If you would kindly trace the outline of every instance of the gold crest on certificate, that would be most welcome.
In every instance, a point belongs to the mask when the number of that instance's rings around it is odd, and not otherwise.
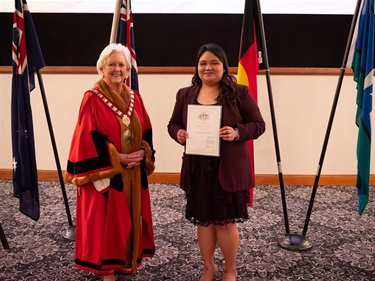
[[[209,156],[220,156],[220,141],[219,132],[221,120],[221,115],[222,105],[188,105],[187,127],[187,131],[189,136],[186,141],[185,154],[191,154]]]

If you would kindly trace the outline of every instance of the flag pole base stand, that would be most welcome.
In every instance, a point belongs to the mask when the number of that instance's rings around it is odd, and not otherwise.
[[[75,226],[73,225],[74,226],[70,226],[66,233],[63,236],[64,239],[71,241],[75,241]]]
[[[306,251],[312,249],[313,245],[307,240],[305,236],[294,233],[295,234],[285,234],[284,238],[282,238],[278,240],[278,244],[281,248],[292,251]]]

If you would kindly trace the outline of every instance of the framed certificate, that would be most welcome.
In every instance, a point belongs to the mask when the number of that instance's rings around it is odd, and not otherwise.
[[[210,156],[220,156],[220,141],[219,132],[221,121],[221,117],[222,105],[188,105],[187,128],[187,132],[189,136],[186,141],[185,153],[190,154]]]

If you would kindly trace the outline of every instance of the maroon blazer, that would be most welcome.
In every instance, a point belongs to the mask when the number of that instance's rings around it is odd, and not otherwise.
[[[223,102],[222,109],[221,127],[226,126],[230,126],[234,128],[238,128],[239,134],[239,140],[231,142],[220,140],[220,153],[219,180],[223,189],[228,192],[235,192],[249,189],[252,185],[253,181],[251,171],[249,154],[248,151],[247,140],[256,139],[265,132],[265,123],[261,115],[258,105],[249,93],[248,87],[236,84],[240,94],[237,103],[237,107],[235,111],[231,110],[228,103]],[[174,109],[168,125],[168,134],[177,142],[177,132],[181,129],[187,130],[187,112],[188,104],[195,104],[200,88],[199,84],[180,89],[177,93]],[[184,153],[182,158],[183,160],[181,169],[180,186],[187,194],[190,190],[190,160],[192,156]]]

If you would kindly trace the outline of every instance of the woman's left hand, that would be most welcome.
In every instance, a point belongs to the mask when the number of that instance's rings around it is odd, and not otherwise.
[[[177,139],[180,144],[184,144],[185,143],[187,138],[188,138],[188,134],[186,130],[180,129],[177,133]]]
[[[128,154],[121,153],[120,156],[120,158],[121,164],[127,168],[131,168],[137,166],[139,166],[145,155],[145,151],[142,149],[139,150]]]
[[[219,134],[220,138],[221,138],[226,141],[233,141],[235,137],[235,133],[234,128],[233,128],[229,126],[224,126],[219,130]]]

